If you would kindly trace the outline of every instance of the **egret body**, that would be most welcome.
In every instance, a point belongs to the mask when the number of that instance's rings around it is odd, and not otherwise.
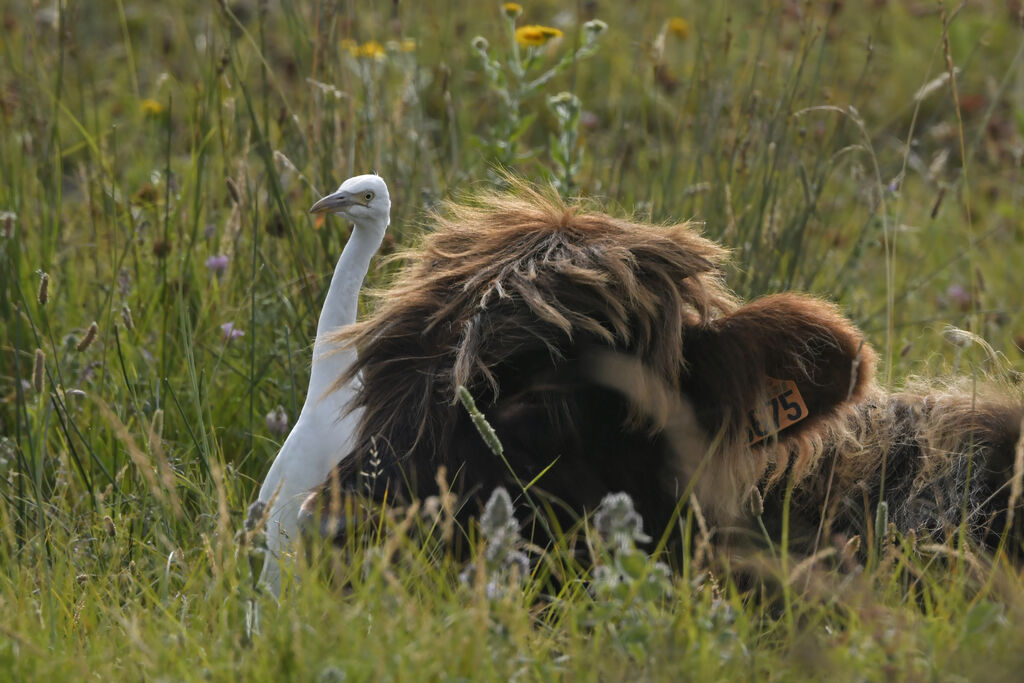
[[[269,554],[263,570],[263,581],[276,591],[279,587],[280,554],[296,536],[299,528],[298,512],[305,495],[324,481],[332,469],[351,450],[362,410],[347,411],[358,380],[335,391],[329,390],[357,358],[353,348],[331,354],[326,340],[330,332],[356,321],[359,293],[372,257],[380,247],[390,220],[390,200],[387,184],[377,175],[360,175],[345,180],[337,190],[316,202],[310,209],[310,213],[335,213],[351,221],[354,229],[339,259],[318,321],[308,390],[300,415],[277,455],[260,490],[258,502],[270,506],[266,525]]]

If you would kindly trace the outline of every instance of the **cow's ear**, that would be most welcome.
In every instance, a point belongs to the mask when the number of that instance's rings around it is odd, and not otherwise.
[[[837,414],[844,405],[862,399],[873,381],[875,353],[863,340],[863,334],[831,304],[811,297],[792,294],[779,294],[761,298],[720,319],[687,331],[683,346],[688,365],[682,384],[693,402],[700,424],[711,434],[725,428],[726,433],[740,438],[743,431],[751,444],[777,436],[780,440],[803,433]]]

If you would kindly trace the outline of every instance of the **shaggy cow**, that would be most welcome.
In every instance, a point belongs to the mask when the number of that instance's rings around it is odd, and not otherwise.
[[[499,485],[548,499],[563,529],[596,506],[607,492],[625,491],[633,498],[649,533],[657,534],[673,523],[681,502],[694,495],[709,520],[720,528],[747,526],[751,518],[751,496],[763,501],[767,528],[779,530],[784,491],[791,485],[790,537],[808,547],[824,532],[860,532],[883,499],[899,529],[919,529],[940,539],[963,522],[975,542],[992,547],[1005,524],[1023,408],[1009,397],[975,397],[970,391],[928,389],[889,393],[874,384],[875,354],[860,332],[829,303],[798,294],[778,294],[743,304],[722,283],[723,248],[699,235],[692,225],[651,226],[592,212],[518,185],[513,193],[485,195],[468,204],[448,206],[419,247],[402,255],[407,264],[369,319],[339,331],[334,341],[360,355],[338,386],[362,379],[353,404],[364,411],[353,452],[340,463],[329,486],[306,502],[307,514],[343,492],[370,495],[373,499],[407,500],[437,492],[436,471],[444,465],[468,515]],[[468,388],[504,445],[503,458],[492,452],[455,396],[459,386]]]

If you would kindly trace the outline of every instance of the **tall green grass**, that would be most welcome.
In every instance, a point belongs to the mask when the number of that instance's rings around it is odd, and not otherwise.
[[[426,210],[467,187],[496,181],[498,165],[657,221],[693,219],[735,251],[730,283],[744,296],[803,288],[838,301],[887,356],[886,381],[919,372],[994,371],[984,356],[942,341],[948,323],[984,336],[1012,370],[1024,341],[1021,227],[1024,88],[1021,18],[996,0],[967,5],[766,3],[762,8],[695,3],[528,3],[517,24],[557,25],[563,38],[517,54],[509,21],[498,3],[99,3],[40,4],[14,0],[0,9],[0,487],[0,670],[15,680],[49,677],[178,678],[491,678],[601,675],[610,678],[999,678],[1019,671],[1022,616],[1018,574],[997,562],[950,557],[895,537],[879,546],[866,570],[831,572],[796,558],[764,568],[784,589],[786,608],[741,589],[720,566],[694,513],[682,525],[700,549],[673,581],[672,599],[623,604],[569,579],[560,593],[538,601],[539,584],[496,600],[459,582],[453,561],[425,555],[395,521],[389,557],[372,543],[344,561],[319,549],[278,605],[254,586],[249,547],[235,534],[282,437],[264,419],[279,404],[294,421],[305,387],[317,311],[348,230],[333,218],[318,226],[305,210],[346,176],[374,169],[388,180],[394,200],[389,247],[416,239]],[[609,25],[588,50],[585,22],[597,18]],[[485,37],[491,74],[472,40]],[[522,84],[554,67],[556,73],[531,89]],[[228,260],[220,275],[205,264],[216,255]],[[45,304],[38,296],[41,272],[50,278]],[[370,284],[387,282],[386,266],[376,268]],[[86,349],[82,342],[94,320],[99,333]]]

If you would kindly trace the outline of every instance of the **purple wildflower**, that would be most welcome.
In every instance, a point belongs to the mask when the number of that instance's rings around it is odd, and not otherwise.
[[[947,289],[945,294],[949,303],[963,310],[967,310],[971,307],[972,299],[971,294],[961,284],[951,284]]]
[[[224,254],[210,256],[205,262],[205,266],[218,277],[222,275],[227,270],[229,262],[228,256]]]
[[[245,331],[235,328],[234,322],[227,322],[220,326],[225,340],[229,342],[245,335]]]
[[[587,130],[594,130],[598,128],[600,121],[599,116],[595,113],[589,110],[585,110],[580,113],[580,125]]]

